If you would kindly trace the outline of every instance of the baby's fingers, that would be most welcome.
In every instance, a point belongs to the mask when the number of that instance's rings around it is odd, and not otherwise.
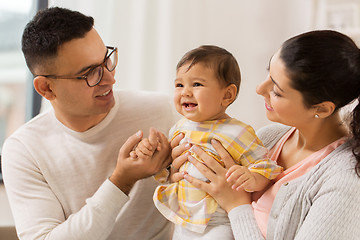
[[[234,165],[227,171],[226,176],[226,178],[227,182],[232,183],[234,182],[241,176],[245,173],[245,170],[243,166],[238,165]]]
[[[232,186],[232,188],[238,191],[247,187],[247,181],[249,181],[250,177],[244,174],[238,178]]]

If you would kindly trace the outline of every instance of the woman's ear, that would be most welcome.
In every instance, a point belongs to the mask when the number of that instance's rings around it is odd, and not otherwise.
[[[35,89],[40,95],[48,100],[52,100],[55,99],[55,95],[52,90],[51,87],[51,83],[50,79],[47,78],[42,76],[36,76],[33,81],[33,84]]]
[[[325,118],[329,116],[334,112],[336,107],[334,103],[330,101],[326,101],[324,102],[323,102],[314,106],[315,110],[315,115],[317,115],[321,118]]]
[[[226,107],[230,105],[231,103],[235,101],[237,94],[237,86],[236,88],[235,84],[231,84],[225,88],[224,95],[222,103],[222,105]]]

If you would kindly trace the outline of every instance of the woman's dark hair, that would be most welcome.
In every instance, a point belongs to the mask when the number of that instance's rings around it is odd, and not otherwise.
[[[22,49],[27,65],[32,73],[34,74],[34,66],[45,66],[49,59],[56,56],[59,46],[71,40],[84,37],[93,27],[94,23],[94,19],[79,12],[57,7],[53,7],[38,12],[30,22],[25,27],[22,38]]]
[[[176,66],[176,71],[185,64],[190,62],[188,70],[197,63],[201,63],[210,68],[214,70],[218,78],[221,82],[220,83],[226,86],[233,84],[237,87],[237,93],[238,95],[241,79],[240,68],[234,56],[229,52],[223,48],[217,46],[211,45],[204,45],[189,51],[185,54]]]
[[[335,111],[352,102],[357,99],[359,102],[360,88],[360,50],[351,38],[339,32],[328,30],[323,30],[319,31],[313,31],[301,34],[290,39],[283,43],[280,52],[280,57],[283,61],[286,67],[293,88],[301,92],[306,106],[310,107],[325,101],[330,101],[334,103],[336,107]],[[350,127],[352,134],[353,152],[357,160],[356,169],[357,174],[360,176],[360,107],[358,102],[352,113]]]

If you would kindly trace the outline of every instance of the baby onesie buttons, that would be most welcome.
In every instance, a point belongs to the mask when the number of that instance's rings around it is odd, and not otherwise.
[[[287,186],[288,186],[289,183],[287,182],[282,185]]]

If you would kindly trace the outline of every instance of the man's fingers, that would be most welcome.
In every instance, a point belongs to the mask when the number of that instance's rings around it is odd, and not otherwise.
[[[157,147],[158,139],[158,131],[154,128],[151,127],[149,130],[149,138],[148,138],[151,145],[156,148]]]
[[[138,132],[129,137],[120,149],[120,155],[125,158],[129,156],[131,151],[132,151],[137,144],[141,141],[143,134],[143,133],[140,129]]]
[[[162,132],[157,132],[157,140],[161,145],[166,146],[170,146],[167,138]]]

